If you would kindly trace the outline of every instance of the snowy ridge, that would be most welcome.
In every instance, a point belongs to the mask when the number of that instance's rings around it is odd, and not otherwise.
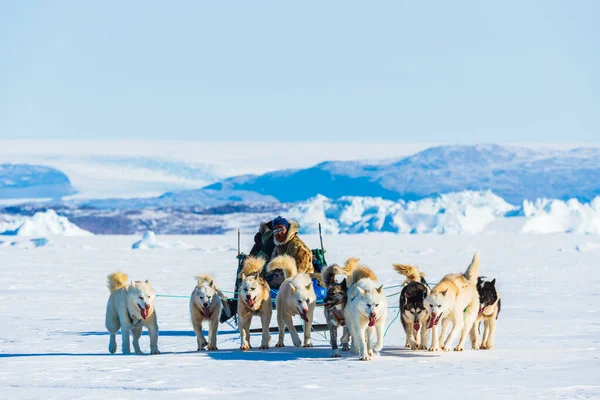
[[[344,197],[335,201],[323,196],[317,196],[290,209],[287,215],[299,221],[303,232],[314,233],[319,221],[327,233],[389,232],[417,234],[427,233],[448,234],[469,233],[478,233],[483,231],[488,223],[518,209],[489,191],[479,192],[467,191],[442,195],[438,197],[406,202],[402,201],[395,202],[379,198],[363,197]]]
[[[523,212],[526,218],[526,222],[522,229],[523,232],[542,233],[553,233],[566,232],[583,233],[600,234],[600,195],[588,203],[582,203],[575,199],[571,199],[567,201],[540,199],[534,202],[524,201],[523,206]]]
[[[26,236],[90,236],[94,234],[84,230],[69,221],[66,217],[60,216],[53,210],[48,210],[44,212],[38,212],[31,217],[26,219],[14,230],[6,230],[0,233],[3,235]]]
[[[574,197],[588,201],[600,194],[600,148],[579,148],[568,150],[490,145],[441,146],[429,148],[410,156],[394,161],[371,163],[352,161],[325,162],[306,169],[282,170],[257,176],[251,175],[234,177],[208,187],[217,190],[246,190],[276,197],[280,201],[291,202],[304,201],[319,194],[334,199],[347,196],[378,197],[388,200],[417,200],[441,194],[471,190],[490,190],[510,203],[519,204],[525,199],[552,198],[564,200]]]
[[[75,192],[67,176],[61,171],[46,166],[23,164],[0,164],[0,199],[37,198],[58,198],[76,193]]]

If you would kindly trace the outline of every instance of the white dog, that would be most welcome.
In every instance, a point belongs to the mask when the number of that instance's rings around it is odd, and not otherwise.
[[[360,355],[360,360],[370,360],[373,355],[373,350],[379,352],[383,346],[383,337],[387,313],[387,299],[383,292],[383,285],[378,285],[376,275],[368,268],[364,266],[356,266],[351,274],[348,290],[348,302],[344,312],[346,323],[349,329],[352,340],[352,351]],[[377,334],[377,342],[373,348],[372,337],[375,330]]]
[[[158,326],[154,303],[156,296],[155,292],[148,280],[144,282],[138,281],[127,284],[128,276],[120,272],[116,272],[108,276],[108,287],[111,293],[108,300],[106,312],[106,328],[110,332],[109,353],[114,354],[117,348],[116,335],[120,327],[122,335],[122,354],[130,354],[130,346],[129,335],[131,330],[133,336],[133,346],[136,354],[143,354],[138,343],[145,325],[149,333],[151,354],[160,354],[157,344],[158,340]]]
[[[460,330],[460,339],[454,351],[464,351],[464,344],[467,336],[476,320],[480,303],[476,284],[479,271],[479,256],[477,252],[471,263],[464,274],[448,274],[434,287],[424,301],[424,305],[431,315],[428,328],[432,328],[432,344],[429,351],[440,351],[440,341],[443,342],[441,349],[448,352],[451,348],[452,342]],[[453,325],[452,330],[444,342],[445,332],[451,321]],[[441,319],[442,325],[442,333],[438,335],[437,326]],[[474,336],[475,342],[472,343],[473,349],[478,349],[478,338]]]
[[[280,287],[276,298],[277,318],[279,330],[279,340],[275,347],[284,347],[285,326],[289,330],[294,346],[299,347],[302,343],[293,323],[292,316],[299,315],[305,323],[304,330],[304,347],[312,347],[310,334],[312,326],[314,310],[316,305],[316,296],[313,287],[310,274],[298,273],[295,259],[287,255],[283,255],[274,258],[267,266],[267,271],[271,271],[276,269],[280,269],[284,272],[285,280]]]
[[[198,351],[203,350],[208,344],[208,350],[217,350],[216,343],[219,319],[223,306],[228,317],[231,315],[227,299],[214,283],[213,279],[209,276],[205,275],[197,276],[197,284],[192,293],[190,299],[190,312],[192,324],[196,335],[198,347]],[[209,321],[209,342],[205,339],[202,329],[202,323],[205,319]]]

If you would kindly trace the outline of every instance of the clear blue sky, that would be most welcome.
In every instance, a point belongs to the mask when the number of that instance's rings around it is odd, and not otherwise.
[[[236,1],[22,1],[0,1],[0,138],[126,139],[367,141],[486,142],[600,142],[600,1],[359,1]]]

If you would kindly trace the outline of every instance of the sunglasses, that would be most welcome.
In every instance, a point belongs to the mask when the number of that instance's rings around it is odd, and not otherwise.
[[[277,235],[277,234],[285,232],[285,228],[277,228],[279,229],[274,229],[273,232],[273,234]]]

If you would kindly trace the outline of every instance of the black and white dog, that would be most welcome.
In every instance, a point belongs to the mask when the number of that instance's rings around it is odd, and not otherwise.
[[[471,342],[479,335],[476,335],[475,328],[479,331],[482,320],[484,324],[484,331],[481,344],[478,346],[474,346],[474,348],[478,347],[482,349],[493,349],[495,342],[495,330],[498,318],[501,308],[501,302],[500,295],[495,285],[497,279],[488,280],[484,277],[478,277],[477,288],[480,300],[480,306],[478,316],[471,332]]]
[[[425,280],[423,275],[416,266],[404,264],[394,264],[393,266],[396,271],[406,277],[406,285],[402,290],[400,296],[399,304],[401,315],[401,322],[406,335],[406,347],[413,350],[422,349],[427,349],[428,335],[427,323],[429,318],[429,313],[424,306],[423,301],[430,293],[430,289]]]
[[[331,357],[342,357],[339,353],[337,342],[337,331],[339,327],[343,327],[343,332],[341,340],[342,347],[342,351],[349,351],[350,333],[345,320],[344,312],[348,299],[348,293],[347,280],[343,279],[340,283],[336,281],[336,275],[344,275],[347,277],[351,275],[359,260],[356,258],[351,258],[346,261],[345,267],[341,267],[335,264],[324,268],[322,272],[323,281],[327,289],[327,294],[324,300],[324,313],[330,332],[330,343],[332,347],[333,353]]]

